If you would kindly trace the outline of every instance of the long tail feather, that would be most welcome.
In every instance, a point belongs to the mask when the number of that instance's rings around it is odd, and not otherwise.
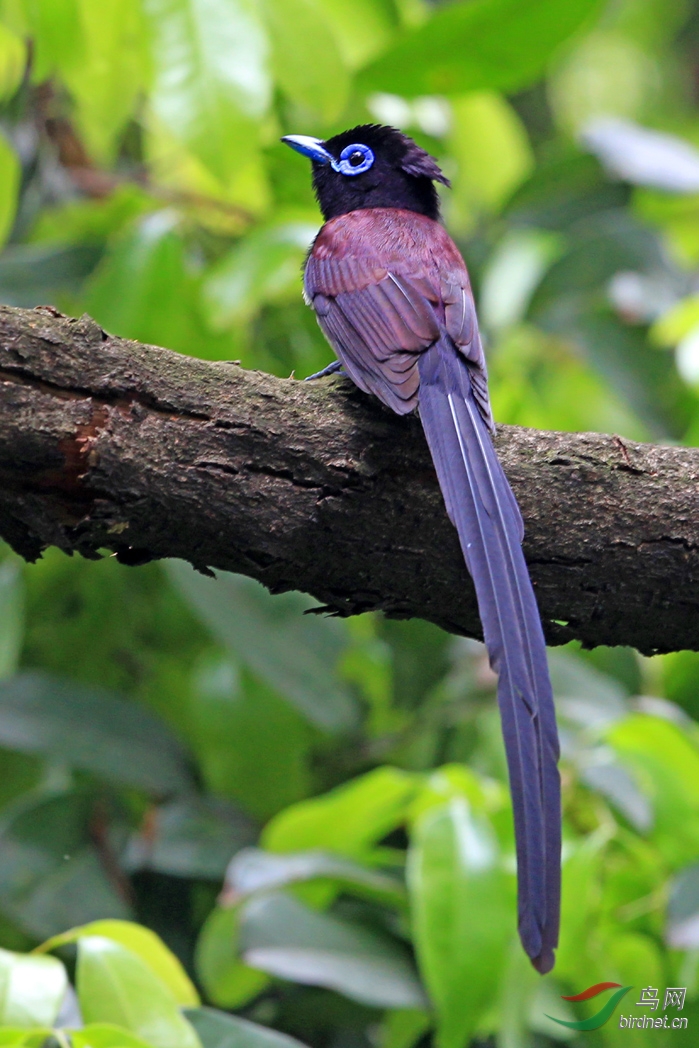
[[[467,566],[474,581],[489,659],[499,676],[498,697],[509,770],[514,816],[518,871],[518,922],[522,945],[537,969],[544,974],[553,967],[558,935],[560,900],[560,783],[557,766],[558,740],[553,702],[540,617],[521,547],[522,525],[518,508],[494,449],[488,430],[472,393],[469,366],[446,337],[421,355],[419,412],[449,515],[457,530]]]

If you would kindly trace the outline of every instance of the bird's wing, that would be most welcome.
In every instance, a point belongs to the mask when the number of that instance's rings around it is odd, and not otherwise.
[[[427,295],[435,297],[426,280],[409,280],[373,259],[357,259],[353,257],[318,259],[311,254],[306,265],[304,283],[306,294],[316,313],[321,327],[351,377],[361,389],[375,395],[399,414],[405,414],[416,407],[419,378],[416,365],[418,355],[439,337],[439,327],[434,304]]]
[[[367,249],[366,220],[378,212],[351,213],[325,225],[331,234],[321,235],[308,257],[304,275],[304,294],[316,312],[321,327],[352,379],[363,391],[372,393],[401,415],[415,409],[419,382],[417,356],[436,341],[444,329],[468,363],[476,402],[490,430],[495,431],[488,395],[486,364],[480,341],[472,292],[466,267],[447,234],[438,224],[425,219],[427,233],[437,233],[442,242],[442,257],[436,262],[431,251],[409,251],[399,238],[406,231],[398,210],[387,218],[384,211],[379,218],[382,236],[378,250]],[[420,216],[408,215],[413,227]]]
[[[381,250],[367,251],[367,235],[358,236],[356,246],[352,241],[355,226],[371,212],[344,216],[324,228],[333,227],[337,250],[327,235],[309,254],[304,273],[304,295],[314,309],[323,332],[355,384],[365,392],[373,394],[400,415],[415,410],[419,399],[418,357],[445,332],[467,365],[473,396],[484,421],[491,433],[495,428],[489,399],[486,363],[479,334],[474,301],[466,266],[442,227],[431,221],[428,228],[438,230],[445,258],[435,261],[432,252],[420,251],[421,259],[384,239]],[[508,486],[521,543],[524,529],[519,508]]]
[[[466,269],[453,243],[435,222],[423,228],[418,216],[384,216],[366,211],[329,222],[307,259],[304,292],[316,311],[322,328],[354,382],[402,415],[419,405],[419,412],[450,518],[456,527],[465,559],[474,582],[490,661],[499,674],[498,695],[509,769],[517,843],[519,931],[525,949],[540,972],[551,970],[557,940],[560,893],[560,790],[557,766],[558,742],[542,625],[521,547],[523,530],[521,514],[493,446],[486,368]],[[407,244],[408,232],[416,228],[415,240]]]

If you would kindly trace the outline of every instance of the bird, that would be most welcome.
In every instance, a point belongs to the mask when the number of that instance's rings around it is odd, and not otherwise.
[[[518,930],[522,944],[534,967],[543,975],[554,967],[560,920],[561,814],[558,735],[542,623],[522,549],[524,530],[521,512],[496,453],[485,360],[468,272],[460,252],[442,224],[436,183],[450,184],[435,159],[407,135],[392,127],[366,123],[323,140],[304,135],[285,135],[281,141],[311,160],[313,185],[324,222],[309,251],[304,268],[303,292],[338,359],[313,378],[342,369],[363,392],[371,394],[399,415],[418,413],[449,517],[457,531],[465,562],[473,580],[489,661],[498,676],[498,698],[512,798],[517,860]]]

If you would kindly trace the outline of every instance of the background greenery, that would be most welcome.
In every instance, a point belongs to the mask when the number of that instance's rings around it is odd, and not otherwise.
[[[550,651],[563,749],[565,844],[563,927],[557,969],[540,980],[516,943],[511,817],[492,677],[481,647],[418,621],[396,624],[371,616],[341,622],[301,616],[309,602],[301,596],[270,597],[250,580],[229,576],[212,582],[179,563],[132,568],[69,559],[53,550],[29,568],[5,550],[0,575],[0,1044],[131,1048],[292,1048],[291,1036],[314,1048],[412,1048],[435,1037],[438,1048],[545,1046],[565,1038],[577,1045],[689,1044],[699,1018],[699,656],[687,652],[649,659],[625,649]],[[639,440],[698,442],[699,433],[699,141],[699,3],[688,0],[473,0],[446,5],[400,0],[0,0],[0,300],[17,305],[53,304],[72,314],[88,310],[107,330],[193,354],[303,377],[332,356],[300,296],[300,264],[319,222],[305,161],[277,143],[283,132],[324,136],[367,119],[399,124],[439,158],[454,184],[444,195],[445,218],[471,268],[489,354],[496,418],[542,428],[611,430]],[[581,1018],[586,1008],[559,999],[603,979],[634,985],[621,1010],[633,1015],[641,987],[687,986],[688,1032],[619,1030],[614,1019],[595,1034],[575,1034],[545,1017]]]

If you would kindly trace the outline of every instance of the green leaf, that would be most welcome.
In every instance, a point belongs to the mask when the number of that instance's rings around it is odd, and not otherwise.
[[[593,372],[566,347],[561,351],[561,341],[545,335],[532,325],[520,324],[504,330],[501,335],[491,371],[491,388],[495,416],[514,424],[546,429],[565,429],[594,430],[602,432],[621,432],[641,440],[647,434],[634,417]],[[557,367],[542,376],[542,382],[534,388],[535,376],[541,375],[543,366],[552,353],[558,354]]]
[[[687,651],[683,651],[665,655],[660,661],[662,677],[661,686],[664,697],[682,707],[695,721],[699,719],[699,652]]]
[[[677,867],[696,858],[699,851],[699,750],[679,727],[664,719],[639,713],[632,715],[613,725],[605,734],[606,740],[649,798],[654,811],[654,824],[650,834],[666,859]]]
[[[97,5],[91,0],[76,0],[85,44],[78,59],[72,53],[68,62],[61,61],[63,77],[76,103],[74,117],[91,156],[102,162],[111,162],[117,147],[117,137],[132,114],[139,95],[145,84],[147,68],[143,44],[144,30],[139,0],[103,0]],[[60,37],[65,39],[65,30]]]
[[[189,797],[153,808],[145,819],[140,833],[132,837],[122,863],[128,871],[151,870],[171,876],[221,881],[231,856],[242,847],[253,843],[257,837],[257,828],[243,814],[224,801],[213,798]]]
[[[513,879],[503,872],[495,834],[484,816],[474,816],[464,798],[455,798],[442,808],[428,810],[419,821],[411,840],[408,871],[415,943],[420,966],[438,1017],[437,1044],[442,1048],[460,1048],[469,1041],[486,1010],[491,1007],[495,997],[508,943],[516,926],[513,893]]]
[[[196,341],[192,319],[193,283],[187,271],[184,240],[179,229],[179,217],[174,210],[162,210],[147,216],[117,235],[88,285],[85,301],[87,311],[104,327],[112,333],[153,344],[161,344],[173,349],[192,351]]]
[[[74,244],[103,242],[111,235],[117,233],[130,221],[158,206],[158,202],[138,185],[125,184],[119,186],[106,197],[95,199],[84,198],[69,200],[54,207],[48,207],[40,212],[30,234],[30,239],[33,243]]]
[[[72,292],[77,292],[85,277],[94,267],[101,254],[101,248],[94,244],[81,244],[73,246],[57,245],[12,244],[7,246],[0,257],[0,297],[5,304],[30,308],[43,303],[55,301],[57,296]],[[3,140],[0,136],[0,158],[3,152]]]
[[[0,1026],[51,1026],[56,1018],[68,985],[67,975],[63,964],[54,958],[20,955],[0,948]]]
[[[396,693],[394,678],[394,654],[390,646],[381,636],[382,621],[378,615],[366,614],[347,619],[345,625],[351,643],[342,660],[341,671],[344,678],[354,684],[368,708],[365,729],[370,738],[396,734],[406,727],[409,717],[406,710],[398,709],[394,704]]]
[[[683,266],[693,266],[699,256],[699,215],[698,208],[699,198],[695,195],[677,195],[657,190],[636,189],[634,193],[634,203],[633,210],[636,215],[653,226],[660,232],[672,255]]]
[[[237,802],[254,817],[264,821],[284,807],[308,795],[312,788],[310,763],[313,732],[305,717],[277,692],[244,668],[238,669],[229,657],[205,660],[196,671],[193,680],[193,693],[197,696],[191,711],[191,743],[207,788],[216,795]],[[235,848],[231,847],[224,857],[220,850],[211,856],[224,858],[218,876],[223,874],[226,864]]]
[[[362,858],[372,845],[405,821],[408,809],[421,783],[420,777],[390,767],[377,769],[340,786],[321,796],[301,802],[287,809],[271,820],[263,832],[262,841],[265,848],[275,852],[285,852],[313,848],[321,848],[352,857]]]
[[[600,25],[567,48],[551,71],[547,88],[548,102],[552,116],[559,128],[572,137],[579,137],[586,147],[596,153],[608,169],[635,183],[637,174],[641,184],[659,185],[665,189],[676,188],[677,155],[674,147],[667,148],[668,136],[659,136],[661,144],[658,150],[657,132],[635,127],[622,119],[647,115],[649,107],[656,104],[658,85],[653,76],[656,42],[647,49],[604,19],[600,19]],[[694,166],[687,158],[689,149],[680,150],[681,164],[685,172]],[[653,173],[656,177],[647,182],[648,162],[654,153],[655,161]],[[689,187],[684,177],[680,182],[684,189],[697,187],[696,179],[689,179]],[[670,121],[670,129],[678,126]]]
[[[69,930],[51,938],[42,944],[40,951],[45,952],[69,943],[78,942],[86,937],[99,936],[120,944],[138,956],[148,967],[169,989],[180,1006],[197,1006],[199,1002],[198,994],[179,961],[156,934],[149,929],[133,922],[118,920],[99,920]]]
[[[68,70],[85,60],[85,41],[80,8],[76,0],[26,0],[24,5],[29,25],[33,46],[31,76],[34,83],[41,84],[56,71]]]
[[[0,102],[10,98],[18,88],[23,76],[26,65],[27,56],[26,47],[23,41],[5,25],[0,22]]]
[[[217,907],[212,910],[204,924],[197,941],[195,956],[196,973],[208,999],[221,1007],[230,1008],[240,1007],[263,990],[269,981],[269,977],[264,973],[250,968],[241,961],[238,950],[239,918],[238,908],[225,909]]]
[[[421,1008],[426,1003],[419,981],[404,947],[382,931],[310,909],[294,898],[279,893],[255,897],[242,907],[240,922],[240,949],[247,964],[277,977],[304,984],[327,987],[369,1006],[395,1008]]]
[[[318,230],[318,218],[311,214],[307,218],[288,221],[282,218],[270,226],[259,228],[239,240],[211,269],[204,280],[202,293],[208,320],[215,329],[220,330],[233,323],[251,318],[263,303],[283,300],[291,294],[295,296],[299,294],[299,272],[304,258]]]
[[[589,727],[612,722],[622,718],[628,713],[627,690],[611,676],[602,672],[589,662],[572,653],[561,649],[550,652],[550,668],[553,690],[557,700],[565,704],[566,715],[574,718],[582,725]]]
[[[350,81],[338,45],[325,19],[322,6],[312,0],[264,0],[261,9],[264,13],[272,47],[272,68],[279,86],[295,102],[307,108],[311,114],[317,114],[324,123],[338,118],[348,100]]]
[[[92,1023],[80,1029],[69,1031],[72,1048],[152,1048],[152,1044],[118,1026],[108,1023]]]
[[[453,94],[475,89],[492,88],[509,91],[525,87],[538,79],[555,50],[595,14],[599,7],[599,0],[570,0],[562,4],[555,0],[473,0],[443,6],[423,25],[404,36],[360,75],[360,84],[363,89],[391,92],[410,98],[427,94],[442,93]]]
[[[75,768],[89,771],[102,778],[140,789],[155,795],[189,791],[192,784],[182,751],[174,738],[157,718],[143,707],[96,688],[90,688],[32,671],[0,683],[0,745],[23,752],[41,754],[63,761]]]
[[[609,836],[606,826],[583,839],[567,841],[562,871],[562,902],[560,943],[556,958],[556,970],[560,978],[574,986],[578,984],[584,986],[594,981],[595,971],[590,972],[595,963],[589,955],[588,930],[599,924],[600,886]],[[604,980],[604,972],[600,972],[598,980]]]
[[[30,793],[17,799],[5,809],[0,826],[0,902],[3,913],[34,938],[43,939],[68,927],[101,917],[127,918],[131,916],[130,907],[108,876],[92,840],[96,818],[109,824],[110,846],[116,850],[125,836],[125,827],[111,809],[82,794],[74,793],[57,794]]]
[[[158,1048],[201,1048],[199,1040],[191,1026],[179,1011],[175,996],[169,986],[136,954],[119,943],[103,936],[88,936],[79,940],[76,980],[76,987],[82,1014],[86,1023],[109,1023],[126,1028]]]
[[[516,187],[529,175],[535,163],[525,128],[514,110],[502,96],[492,91],[482,91],[469,94],[452,100],[452,128],[449,138],[449,149],[458,166],[457,173],[453,180],[453,193],[447,197],[450,225],[455,225],[458,230],[467,230],[481,211],[497,211]]]
[[[562,1030],[542,1014],[541,1002],[536,995],[538,986],[547,988],[552,999],[547,995],[548,1013],[571,1019],[575,1018],[571,1010],[567,1012],[557,1006],[564,1003],[556,993],[555,985],[541,980],[522,948],[518,938],[512,940],[503,966],[498,993],[499,1031],[498,1036],[503,1044],[517,1046],[530,1044],[533,1039],[529,1031],[546,1025],[546,1034],[550,1036],[551,1028]]]
[[[187,1009],[186,1015],[196,1031],[204,1048],[299,1048],[301,1042],[288,1035],[250,1021],[210,1008]]]
[[[510,804],[508,792],[502,784],[491,779],[480,776],[469,767],[463,764],[447,764],[435,769],[422,784],[409,811],[409,824],[416,824],[427,810],[434,808],[443,809],[445,804],[455,798],[463,798],[474,811],[491,815],[508,809],[508,818]]]
[[[386,1013],[381,1026],[380,1048],[412,1048],[430,1029],[432,1022],[430,1014],[422,1009],[403,1009],[401,1010],[391,1010]]]
[[[244,132],[245,146],[238,154],[235,162],[225,178],[213,172],[151,109],[145,121],[144,153],[153,182],[161,190],[171,194],[193,220],[204,228],[224,237],[239,236],[248,229],[253,218],[268,211],[272,202],[267,165],[254,135]]]
[[[0,1048],[44,1048],[48,1038],[52,1038],[53,1032],[50,1028],[39,1028],[28,1030],[24,1028],[7,1028],[0,1028]]]
[[[246,0],[145,0],[144,7],[149,24],[155,73],[151,104],[159,120],[224,184],[231,178],[257,136],[256,122],[266,113],[271,97],[267,65],[267,43],[254,6]]]
[[[650,336],[654,343],[661,346],[674,346],[699,327],[699,295],[694,293],[675,302],[655,321],[650,330]]]
[[[1,756],[3,773],[0,779],[0,811],[13,801],[18,800],[25,794],[29,793],[38,787],[45,775],[45,769],[44,762],[39,758],[2,749]],[[13,945],[12,941],[5,944]]]
[[[16,153],[10,146],[3,134],[0,134],[0,247],[4,244],[12,228],[16,214],[20,179],[20,165]]]
[[[344,641],[342,626],[333,620],[306,616],[302,613],[314,603],[296,593],[272,597],[260,584],[244,577],[221,572],[215,579],[206,578],[181,561],[168,563],[169,576],[218,639],[224,643],[242,662],[292,704],[310,721],[325,731],[341,731],[352,727],[356,717],[355,704],[348,690],[335,671]]]
[[[522,320],[528,307],[531,297],[544,273],[562,250],[561,239],[557,234],[542,230],[526,228],[511,230],[498,244],[488,260],[487,268],[482,279],[479,306],[479,315],[487,328],[494,330],[506,327]]]
[[[354,0],[350,5],[344,0],[317,0],[317,4],[334,32],[337,44],[347,66],[352,69],[365,63],[383,50],[398,28],[395,7],[390,0]]]
[[[56,674],[139,697],[184,736],[189,732],[190,666],[211,644],[206,633],[188,607],[166,582],[161,564],[153,563],[133,570],[109,556],[95,562],[70,557],[52,548],[27,573],[27,655],[33,664],[44,666]]]
[[[374,871],[357,863],[318,851],[276,854],[253,848],[247,848],[240,851],[229,864],[226,874],[224,890],[230,903],[252,894],[281,888],[292,884],[321,879],[339,882],[345,889],[356,894],[373,897],[393,905],[401,905],[405,900],[405,893],[399,881],[394,878]]]
[[[24,587],[19,565],[15,560],[7,559],[0,566],[0,679],[10,676],[16,671],[24,632]]]
[[[666,958],[663,957],[656,941],[648,935],[631,932],[616,928],[602,938],[599,944],[600,953],[604,958],[606,972],[611,973],[611,978],[624,984],[630,984],[639,987],[651,985],[662,985],[666,969]]]
[[[647,440],[654,436],[664,439],[670,434],[679,436],[689,420],[688,411],[694,403],[682,400],[684,393],[679,375],[669,354],[657,352],[649,343],[642,329],[628,325],[610,313],[594,309],[593,303],[604,293],[604,284],[586,292],[584,286],[586,277],[593,273],[605,253],[606,245],[599,243],[594,246],[590,243],[588,259],[573,264],[570,257],[554,264],[544,278],[534,297],[532,316],[538,324],[574,341],[579,353],[588,361],[590,366],[604,381],[604,386],[621,399],[641,422],[636,422],[636,439]],[[567,294],[553,293],[554,273],[558,279],[565,267],[569,279],[573,276],[573,267],[578,269],[578,288]],[[538,312],[539,301],[545,298],[549,299],[545,311]],[[658,396],[658,389],[663,389],[663,397]],[[630,436],[628,425],[623,432]]]

